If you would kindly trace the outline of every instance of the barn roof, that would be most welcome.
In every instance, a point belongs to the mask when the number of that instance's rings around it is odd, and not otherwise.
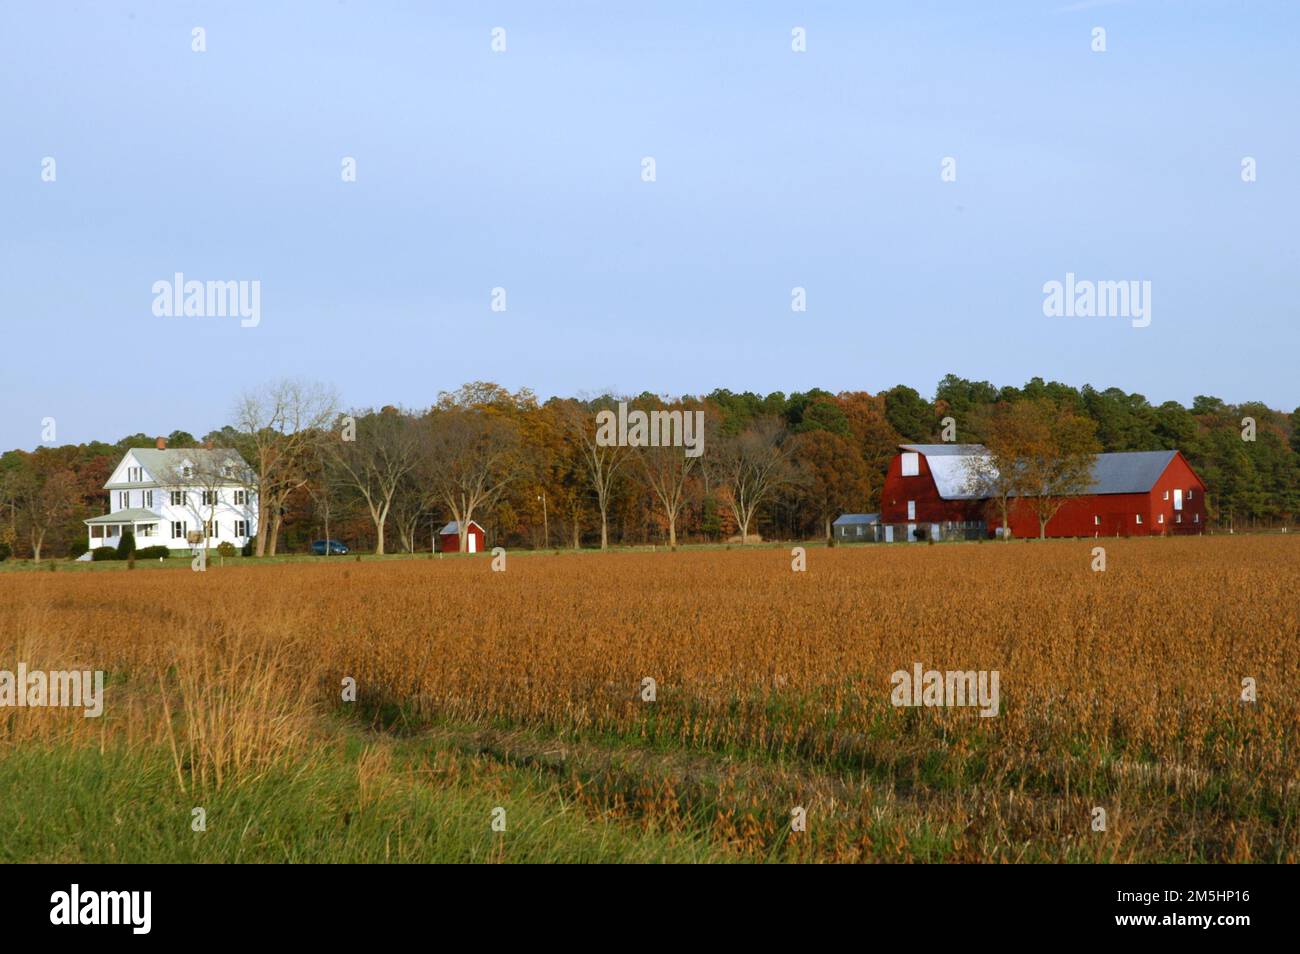
[[[1086,493],[1100,494],[1146,493],[1151,489],[1178,452],[1167,450],[1163,451],[1108,453],[1098,455],[1093,468],[1093,482]]]
[[[982,495],[973,491],[973,475],[971,464],[980,458],[987,456],[988,450],[981,444],[906,444],[899,447],[907,451],[920,452],[926,459],[940,496],[945,499],[979,499]]]
[[[867,524],[872,524],[879,523],[879,513],[871,513],[867,514],[844,514],[840,516],[833,522],[832,526],[837,526]]]
[[[943,444],[904,444],[898,445],[905,450],[919,452],[928,458],[943,456],[969,456],[985,454],[988,450],[980,444],[941,443]]]
[[[1142,493],[1149,492],[1177,454],[1175,450],[1103,453],[1095,456],[1091,484],[1084,493],[1094,495]],[[940,444],[936,445],[900,445],[901,449],[922,453],[926,458],[940,496],[944,499],[977,499],[983,495],[973,492],[971,464],[988,453],[982,444]]]

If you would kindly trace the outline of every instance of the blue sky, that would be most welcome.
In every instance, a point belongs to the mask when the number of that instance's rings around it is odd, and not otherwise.
[[[882,389],[903,382],[928,395],[945,372],[1017,385],[1032,376],[1139,391],[1155,402],[1203,394],[1296,407],[1300,196],[1300,4],[1156,0],[1092,3],[951,1],[904,3],[6,3],[0,10],[0,297],[6,357],[0,377],[0,447],[35,447],[45,416],[57,419],[59,443],[220,426],[241,390],[283,375],[333,382],[347,404],[428,406],[441,391],[476,378],[551,393]],[[1093,280],[1150,280],[1153,321],[1139,330],[1123,319],[1045,318],[1042,285],[1070,273]],[[155,317],[152,284],[178,271],[190,279],[261,281],[261,324],[243,329],[236,318]],[[807,288],[807,312],[791,312],[792,287]],[[357,182],[341,182],[342,157],[356,157]],[[807,29],[807,53],[791,51],[792,28]],[[955,157],[958,181],[941,182],[940,162]],[[1241,182],[1244,156],[1257,160],[1258,181]],[[507,311],[491,311],[490,291],[506,288]],[[506,29],[506,53],[491,51],[492,28]],[[1106,28],[1106,53],[1091,51],[1094,26]],[[206,29],[207,52],[191,51],[194,26]],[[657,182],[641,181],[644,156],[655,157]],[[57,181],[41,181],[43,158],[56,159]]]

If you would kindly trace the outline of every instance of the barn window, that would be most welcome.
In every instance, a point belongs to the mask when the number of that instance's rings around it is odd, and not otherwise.
[[[1136,518],[1136,524],[1141,525],[1143,522],[1142,515],[1137,513]]]
[[[906,452],[902,454],[901,469],[901,476],[915,476],[919,475],[919,452]]]
[[[1194,515],[1194,523],[1199,523],[1199,513],[1195,514]]]
[[[916,508],[914,499],[907,502],[907,518],[913,521],[916,517]]]
[[[1176,515],[1176,523],[1177,523],[1181,524],[1182,520],[1182,514],[1180,513]]]
[[[1168,490],[1163,491],[1163,499],[1167,501],[1167,499],[1168,501],[1170,496]]]
[[[1187,500],[1191,500],[1193,496],[1193,490],[1188,488],[1186,495]]]
[[[1094,515],[1094,525],[1098,526],[1101,524],[1100,515]]]
[[[1158,524],[1165,524],[1165,517],[1163,513],[1158,516]]]
[[[856,529],[856,536],[862,536],[863,532],[863,527],[859,524]]]

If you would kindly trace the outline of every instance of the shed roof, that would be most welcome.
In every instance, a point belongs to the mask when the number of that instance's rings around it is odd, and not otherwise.
[[[843,514],[833,521],[833,526],[855,525],[866,524],[874,524],[879,522],[879,513],[870,513],[868,514]]]
[[[449,521],[439,532],[440,535],[456,533],[459,534],[459,523],[456,521]],[[484,529],[477,521],[471,520],[469,522],[470,528],[477,527],[480,531]]]

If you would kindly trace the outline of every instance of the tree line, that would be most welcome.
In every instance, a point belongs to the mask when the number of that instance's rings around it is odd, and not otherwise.
[[[1153,406],[1140,394],[1032,380],[1019,388],[947,375],[929,398],[902,384],[881,392],[736,393],[722,388],[700,397],[629,396],[557,397],[542,402],[531,392],[478,381],[440,394],[429,408],[343,408],[329,386],[293,381],[274,382],[239,396],[225,426],[200,437],[179,429],[166,436],[170,447],[234,447],[250,466],[243,479],[260,504],[253,552],[259,555],[302,549],[313,539],[332,538],[378,552],[429,550],[442,523],[456,520],[462,537],[471,519],[486,527],[491,545],[574,547],[698,541],[829,538],[832,520],[842,512],[877,512],[884,475],[899,443],[985,443],[1003,460],[1038,441],[1066,449],[1054,458],[1057,471],[1033,476],[1063,489],[1041,502],[1045,512],[1078,481],[1078,460],[1096,451],[1181,450],[1206,483],[1209,526],[1242,528],[1290,525],[1300,504],[1300,408],[1286,414],[1256,402],[1232,405],[1212,396],[1196,396],[1189,408],[1172,401]],[[127,448],[155,446],[155,435],[133,434],[116,441],[9,451],[0,456],[0,556],[74,556],[86,547],[84,519],[108,512],[104,485]],[[597,439],[597,415],[620,402],[648,411],[704,412],[704,452],[695,458],[676,446],[611,446]]]

